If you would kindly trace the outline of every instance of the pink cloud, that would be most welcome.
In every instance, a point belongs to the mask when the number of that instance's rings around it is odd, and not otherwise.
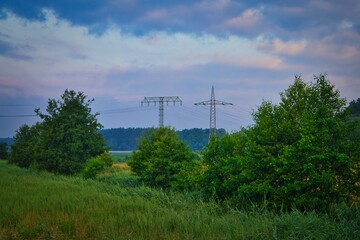
[[[273,39],[275,40],[267,41],[260,41],[258,44],[258,49],[260,50],[264,50],[271,53],[277,54],[292,55],[292,56],[301,54],[309,43],[305,40],[299,41],[292,41],[286,42],[279,39]]]
[[[286,67],[281,59],[280,59],[276,57],[269,56],[255,57],[248,57],[229,55],[220,54],[213,57],[215,58],[217,62],[219,62],[232,65],[244,67],[259,68],[276,70],[283,69]]]
[[[15,79],[10,78],[2,76],[0,76],[0,94],[8,95],[10,96],[14,96],[18,95],[22,88],[21,85],[21,83]]]
[[[359,48],[355,46],[350,44],[340,43],[335,41],[335,37],[331,36],[319,40],[311,42],[313,43],[307,47],[306,52],[310,55],[315,56],[313,57],[323,58],[329,60],[341,61],[352,60],[359,60],[360,58],[360,53]]]
[[[225,22],[225,26],[235,29],[247,29],[253,27],[259,23],[261,19],[262,15],[260,11],[256,9],[248,9],[240,15],[236,17],[230,19]]]

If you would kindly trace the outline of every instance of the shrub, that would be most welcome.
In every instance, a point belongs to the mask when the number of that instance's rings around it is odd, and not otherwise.
[[[94,179],[95,178],[97,174],[106,169],[111,167],[113,162],[111,157],[110,156],[107,152],[105,152],[102,154],[97,156],[90,159],[89,160],[86,164],[83,171],[83,177],[86,178],[90,178]]]
[[[134,173],[138,175],[145,184],[156,187],[160,187],[164,189],[175,188],[181,188],[183,187],[179,178],[179,175],[182,169],[191,166],[195,158],[195,156],[185,142],[179,140],[178,136],[174,129],[164,127],[162,128],[149,130],[148,134],[141,137],[138,144],[138,151],[134,151],[131,158],[128,163]]]

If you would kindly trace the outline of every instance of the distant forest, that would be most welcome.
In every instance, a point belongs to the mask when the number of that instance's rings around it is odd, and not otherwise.
[[[113,128],[111,129],[104,129],[100,131],[103,135],[106,143],[110,150],[126,151],[131,150],[137,150],[137,139],[141,137],[142,135],[147,133],[150,128]],[[179,138],[184,141],[187,142],[191,149],[194,151],[202,150],[204,146],[208,143],[209,137],[209,129],[194,128],[192,129],[186,129],[176,132],[179,134]],[[13,144],[13,138],[0,138],[0,143],[5,142],[8,147]],[[217,135],[222,137],[226,133],[225,129],[217,129]]]
[[[137,139],[141,137],[142,135],[147,133],[150,128],[114,128],[112,129],[107,129],[101,130],[107,145],[112,150],[124,150],[122,151],[131,150],[137,150]],[[209,129],[192,128],[194,129],[186,129],[176,132],[179,134],[179,138],[187,143],[193,151],[203,150],[201,149],[208,143],[209,137]],[[217,135],[222,137],[227,132],[223,129],[217,129]]]
[[[359,97],[356,101],[354,100],[351,101],[348,108],[350,113],[353,117],[360,117],[360,99]]]

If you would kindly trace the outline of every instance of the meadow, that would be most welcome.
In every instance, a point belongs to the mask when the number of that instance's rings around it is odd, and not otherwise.
[[[132,151],[109,151],[109,153],[115,163],[121,163],[125,162],[130,158]]]
[[[86,180],[80,177],[65,177],[29,169],[22,169],[0,160],[0,239],[360,239],[360,208],[355,206],[351,208],[344,205],[334,206],[329,213],[302,212],[296,211],[275,213],[258,207],[248,211],[234,209],[211,202],[203,202],[197,193],[177,193],[151,189],[142,185],[135,176],[131,175],[130,169],[117,168],[107,172],[100,176],[95,180]]]

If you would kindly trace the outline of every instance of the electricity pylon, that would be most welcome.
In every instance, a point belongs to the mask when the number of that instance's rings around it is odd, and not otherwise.
[[[158,104],[159,102],[159,128],[163,127],[164,125],[164,102],[168,103],[167,104],[167,106],[169,102],[173,102],[174,105],[174,107],[176,102],[180,102],[180,105],[182,105],[182,100],[177,96],[170,96],[166,97],[143,97],[145,98],[141,101],[141,105],[142,107],[144,103],[147,103],[149,107],[150,103],[154,103],[155,106],[157,102]]]
[[[216,134],[216,105],[232,105],[234,104],[222,101],[220,101],[215,99],[214,86],[212,86],[211,99],[209,100],[197,103],[194,104],[197,105],[210,105],[210,124],[209,133],[209,137],[210,139],[211,135]]]

